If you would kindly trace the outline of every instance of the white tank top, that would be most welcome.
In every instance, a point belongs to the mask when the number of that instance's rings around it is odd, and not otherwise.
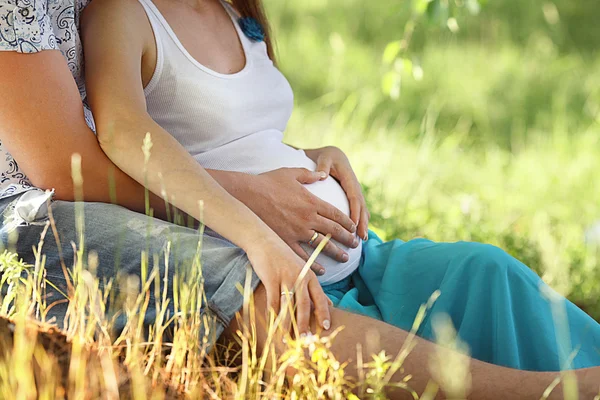
[[[159,125],[177,139],[204,168],[258,174],[285,167],[303,167],[314,171],[317,165],[302,151],[283,144],[283,134],[293,109],[293,93],[288,82],[268,57],[265,43],[252,41],[244,35],[237,21],[237,16],[229,4],[221,1],[233,22],[245,53],[246,65],[241,71],[233,74],[222,74],[212,70],[199,63],[188,53],[156,6],[149,0],[139,0],[147,14],[155,36],[157,52],[157,63],[153,77],[144,90],[149,114]],[[330,284],[342,280],[353,272],[360,264],[361,248],[351,249],[335,243],[349,253],[349,261],[343,264],[321,254],[316,260],[326,269],[326,274],[318,278],[321,284]],[[337,181],[330,177],[325,180],[306,186],[309,191],[349,215],[349,204],[345,193]],[[309,254],[313,250],[304,245]]]

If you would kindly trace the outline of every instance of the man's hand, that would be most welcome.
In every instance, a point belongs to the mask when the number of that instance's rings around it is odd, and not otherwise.
[[[316,172],[322,172],[335,178],[339,181],[347,196],[350,204],[350,217],[357,228],[358,235],[365,240],[368,240],[368,225],[370,217],[370,213],[367,208],[366,203],[361,186],[354,172],[346,155],[338,148],[331,146],[323,148],[310,150],[305,150],[306,155],[313,160],[317,165]]]

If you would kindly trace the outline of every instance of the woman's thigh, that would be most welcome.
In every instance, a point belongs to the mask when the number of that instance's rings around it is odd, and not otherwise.
[[[329,331],[323,333],[313,320],[312,330],[323,337],[336,332],[329,349],[336,360],[342,364],[347,363],[345,367],[345,376],[355,381],[364,377],[364,370],[359,369],[362,364],[372,360],[372,356],[382,351],[394,359],[401,351],[411,348],[406,354],[402,367],[389,380],[393,383],[407,381],[410,388],[421,395],[432,379],[441,385],[441,392],[456,386],[456,379],[463,379],[471,385],[463,387],[470,394],[469,398],[484,400],[501,399],[509,398],[530,399],[538,399],[557,377],[559,373],[521,371],[479,361],[440,346],[379,320],[331,307],[332,326]],[[254,322],[259,357],[262,353],[268,338],[266,290],[260,285],[254,293],[254,307],[249,309],[250,314],[242,317]],[[600,367],[575,371],[578,381],[581,398],[591,398],[598,394],[598,384],[600,377]],[[235,332],[242,330],[237,320],[233,320],[223,335],[223,340],[231,340],[237,338]],[[394,390],[390,388],[388,399],[413,399],[410,393],[404,390]],[[277,355],[281,356],[287,347],[280,339],[269,343],[274,344]],[[562,399],[562,389],[560,385],[549,395],[549,399]],[[445,396],[439,396],[435,398],[456,397],[465,396],[447,391]],[[439,374],[441,370],[452,371],[451,376]],[[456,370],[457,365],[465,368]],[[410,375],[410,380],[405,379]]]
[[[50,317],[56,317],[59,324],[63,321],[66,310],[63,294],[67,292],[68,286],[63,267],[71,269],[76,262],[77,250],[81,248],[79,232],[83,226],[83,266],[87,269],[95,265],[95,272],[101,285],[112,279],[114,294],[111,298],[128,294],[123,291],[129,290],[133,295],[140,287],[140,283],[131,288],[131,279],[126,280],[121,278],[134,276],[139,283],[142,277],[142,253],[147,256],[148,270],[158,266],[161,281],[169,299],[173,298],[173,284],[175,280],[191,276],[199,277],[202,282],[206,298],[201,311],[210,314],[215,324],[209,328],[218,336],[243,304],[243,297],[237,288],[244,285],[249,264],[244,252],[227,241],[207,235],[201,235],[197,230],[184,227],[136,213],[119,206],[102,203],[79,203],[56,201],[51,204],[49,213],[38,213],[35,219],[15,225],[4,224],[0,230],[2,241],[27,263],[34,264],[36,260],[35,253],[32,249],[39,246],[42,238],[41,252],[46,258],[45,262],[46,278],[53,284],[48,286],[48,303],[59,301],[51,310]],[[150,324],[155,314],[154,305],[154,290],[150,290],[150,308],[146,316]],[[258,278],[252,273],[250,284],[253,289],[258,285]],[[5,221],[14,210],[9,206],[4,209]],[[127,290],[120,282],[128,281]],[[51,219],[51,225],[47,229],[47,223]]]

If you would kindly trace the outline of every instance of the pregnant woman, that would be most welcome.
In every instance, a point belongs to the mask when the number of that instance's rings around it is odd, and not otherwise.
[[[553,371],[563,368],[582,368],[600,365],[600,326],[570,302],[561,299],[560,306],[566,309],[566,325],[571,347],[557,335],[550,304],[541,293],[547,287],[530,269],[494,246],[471,243],[435,243],[422,239],[405,242],[397,240],[385,243],[365,229],[368,216],[346,157],[338,150],[331,148],[302,151],[283,144],[283,133],[293,108],[293,95],[286,78],[275,68],[264,17],[255,1],[235,1],[236,8],[221,0],[96,0],[85,12],[82,26],[88,97],[96,121],[98,138],[109,159],[138,182],[145,182],[144,163],[140,147],[146,132],[151,132],[154,148],[147,167],[150,190],[159,194],[165,184],[177,207],[197,217],[197,194],[214,182],[207,177],[206,170],[219,180],[219,171],[235,172],[248,178],[284,168],[303,168],[323,174],[321,178],[305,180],[306,189],[336,207],[341,213],[352,216],[358,234],[349,240],[336,261],[320,255],[317,270],[324,291],[336,306],[409,330],[419,308],[438,289],[441,293],[417,334],[433,340],[432,322],[436,314],[447,313],[475,359],[524,370]],[[242,219],[233,202],[222,196],[218,199],[205,199],[205,222],[209,227],[243,248],[249,238],[264,235]],[[248,252],[254,268],[266,288],[267,304],[277,309],[283,282],[298,271],[276,263],[267,263],[254,252]],[[330,329],[330,319],[323,319],[320,291],[310,285],[294,295],[300,309],[311,299],[322,328]],[[342,229],[323,222],[320,228],[306,233],[304,248],[294,248],[299,255],[310,251],[329,231]],[[306,314],[298,313],[302,333],[308,333]],[[566,362],[573,347],[578,349],[571,363]],[[265,243],[285,255],[279,244]],[[290,262],[287,254],[281,261]]]
[[[163,104],[166,114],[188,118],[187,110],[170,94],[195,85],[196,76],[183,76],[158,89],[168,75],[168,63],[163,64],[162,79],[155,72],[163,46],[158,15],[163,14],[186,49],[224,86],[211,101],[236,114],[226,117],[216,108],[205,115],[207,124],[240,118],[241,109],[251,112],[254,102],[240,104],[229,94],[236,79],[227,79],[250,63],[241,77],[255,77],[262,71],[277,75],[260,41],[250,42],[235,30],[229,13],[218,1],[155,2],[156,11],[133,0],[93,0],[87,16],[88,76],[101,138],[109,154],[111,141],[122,141],[123,157],[112,153],[113,159],[140,182],[140,144],[146,132],[151,131],[154,144],[148,168],[150,189],[159,193],[157,171],[177,206],[200,218],[197,199],[205,200],[204,222],[248,252],[216,237],[204,235],[202,261],[208,304],[201,310],[228,339],[237,328],[232,319],[243,303],[235,285],[244,283],[249,257],[263,281],[252,278],[257,313],[279,305],[280,283],[293,284],[303,263],[285,244],[306,257],[298,243],[311,241],[315,233],[333,233],[338,242],[355,249],[352,231],[364,237],[368,215],[348,161],[340,151],[331,148],[304,152],[320,169],[339,179],[348,198],[353,222],[345,214],[306,191],[300,183],[318,182],[321,174],[302,169],[281,169],[258,175],[204,169],[175,138],[149,117],[144,90],[156,74],[156,96],[167,87]],[[48,218],[43,189],[54,189],[51,208],[59,242],[47,234],[43,248],[48,279],[57,287],[66,290],[60,261],[75,258],[70,242],[77,241],[71,162],[72,153],[81,153],[87,249],[98,253],[100,280],[114,278],[116,263],[122,272],[140,275],[140,253],[149,249],[153,255],[165,249],[169,233],[178,233],[183,257],[194,258],[199,237],[197,231],[165,222],[168,215],[160,196],[149,196],[156,216],[150,236],[144,211],[144,188],[120,169],[103,153],[93,132],[94,124],[86,99],[78,21],[89,0],[20,1],[0,0],[0,214],[0,240],[11,245],[30,265],[35,262],[35,251]],[[296,295],[299,321],[307,329],[330,324],[329,332],[343,326],[330,348],[338,361],[349,363],[345,373],[357,378],[356,346],[397,355],[408,336],[406,331],[381,320],[400,326],[413,318],[414,306],[440,287],[443,293],[432,312],[447,311],[478,357],[487,357],[474,336],[495,352],[488,359],[502,364],[502,351],[514,355],[506,364],[524,368],[535,356],[525,349],[547,346],[547,362],[541,369],[555,369],[557,348],[548,309],[535,288],[540,280],[500,250],[476,244],[445,245],[422,241],[381,243],[373,234],[363,246],[359,268],[337,283],[324,286],[329,296],[342,308],[330,308],[316,277],[311,272]],[[472,379],[471,396],[477,399],[538,398],[559,374],[552,372],[527,372],[470,359]],[[412,377],[410,386],[421,394],[429,381],[428,361],[439,346],[415,337],[416,346],[403,364]],[[588,351],[597,325],[568,303],[573,347],[581,342]],[[591,398],[598,393],[599,367],[576,370],[581,398]],[[256,2],[235,1],[238,12],[266,23]],[[327,251],[339,261],[322,268],[335,269],[349,263],[351,254],[331,246]],[[65,311],[59,304],[52,309],[60,325]],[[258,346],[264,345],[265,333],[258,325]],[[376,332],[380,340],[375,342],[366,338],[366,331]],[[193,102],[202,91],[184,92]],[[552,393],[550,398],[562,398],[560,385]],[[581,367],[592,358],[588,355],[576,361]],[[309,295],[316,308],[312,316],[307,300]],[[270,125],[269,110],[263,110],[266,125]],[[427,338],[432,334],[426,328],[420,333]],[[111,181],[116,187],[116,195],[109,190]],[[156,40],[150,23],[157,27]],[[49,287],[49,295],[59,295]],[[276,80],[287,87],[281,76]],[[404,378],[399,372],[394,381]]]

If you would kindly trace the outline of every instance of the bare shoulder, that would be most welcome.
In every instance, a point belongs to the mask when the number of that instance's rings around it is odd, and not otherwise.
[[[104,18],[108,16],[117,16],[125,14],[125,16],[131,16],[126,13],[133,13],[132,17],[145,16],[142,6],[138,0],[94,0],[83,10],[81,22],[85,24],[91,19],[96,18]]]
[[[84,9],[81,19],[81,29],[85,41],[85,36],[89,34],[102,34],[105,40],[115,39],[126,35],[131,39],[138,37],[150,27],[144,9],[138,0],[94,0]]]

